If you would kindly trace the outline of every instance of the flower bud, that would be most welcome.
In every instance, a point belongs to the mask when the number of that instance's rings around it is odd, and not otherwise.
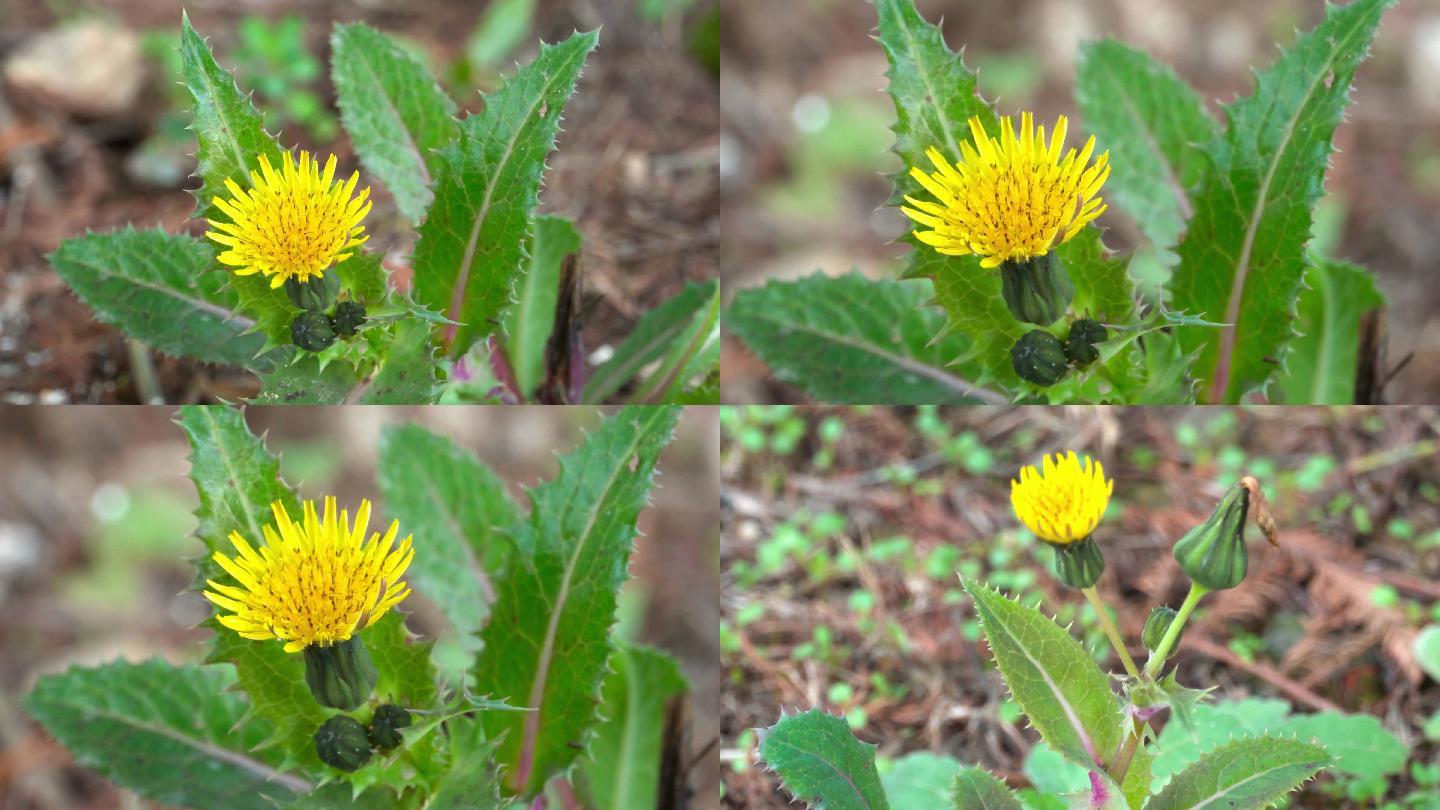
[[[1058,578],[1066,585],[1077,588],[1088,588],[1093,586],[1104,571],[1105,563],[1097,543],[1090,536],[1085,539],[1063,545],[1053,544],[1056,554],[1056,569]]]
[[[1048,326],[1065,315],[1074,296],[1075,289],[1056,252],[1050,251],[1044,255],[1027,260],[1012,260],[1003,262],[1000,267],[1003,297],[1012,315],[1020,322]]]
[[[334,315],[331,321],[335,333],[341,337],[346,338],[354,336],[359,326],[366,321],[366,311],[364,305],[354,300],[348,300],[337,303]]]
[[[328,274],[313,277],[309,280],[303,282],[292,276],[286,279],[284,286],[288,298],[295,306],[304,311],[320,312],[326,309],[335,301],[339,291],[340,281],[337,273],[332,272]]]
[[[368,733],[370,742],[379,750],[387,751],[400,745],[404,741],[398,729],[410,726],[412,721],[410,713],[403,707],[393,704],[383,704],[375,710]]]
[[[356,720],[346,715],[338,715],[330,718],[318,728],[314,735],[317,753],[321,761],[343,771],[352,772],[363,766],[371,756],[370,744],[363,726]]]
[[[1157,649],[1177,615],[1177,611],[1167,606],[1158,606],[1152,610],[1144,626],[1142,633],[1142,641],[1147,650],[1153,652]],[[1176,643],[1178,644],[1179,636],[1177,636]],[[1181,632],[1183,636],[1183,627]]]
[[[1065,355],[1078,366],[1085,366],[1099,358],[1099,351],[1094,346],[1108,338],[1108,331],[1105,326],[1097,321],[1084,319],[1073,322],[1064,345]]]
[[[1247,552],[1244,539],[1244,530],[1248,513],[1250,491],[1242,483],[1232,486],[1207,520],[1189,531],[1173,548],[1173,555],[1191,580],[1211,590],[1234,588],[1244,579],[1247,569]]]
[[[1063,347],[1058,339],[1044,330],[1032,330],[1018,340],[1011,350],[1012,365],[1017,375],[1027,381],[1043,387],[1049,386],[1063,379],[1067,372],[1067,361]]]
[[[313,645],[305,647],[306,681],[312,694],[321,705],[347,711],[355,709],[368,699],[378,679],[378,673],[358,635],[330,645]]]
[[[323,312],[313,311],[305,311],[297,315],[291,324],[292,343],[298,347],[310,351],[318,352],[332,345],[335,340],[335,333],[330,320]]]

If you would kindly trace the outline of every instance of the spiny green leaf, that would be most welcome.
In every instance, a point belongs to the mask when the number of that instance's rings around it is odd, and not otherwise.
[[[377,253],[367,252],[362,250],[354,254],[348,259],[336,265],[332,271],[339,274],[343,289],[348,290],[351,298],[365,304],[368,309],[376,307],[386,300],[388,292],[388,273],[383,265],[383,256]]]
[[[53,268],[102,321],[118,327],[130,336],[168,354],[224,364],[255,365],[265,342],[260,336],[245,334],[255,322],[236,313],[237,296],[227,285],[227,273],[212,264],[212,250],[191,236],[170,236],[158,230],[138,231],[128,227],[111,233],[87,235],[65,240],[50,258]]]
[[[551,776],[570,768],[597,719],[596,700],[610,650],[609,636],[617,594],[625,579],[638,514],[647,501],[657,457],[670,438],[680,409],[665,407],[631,407],[608,419],[581,447],[563,459],[558,477],[530,491],[531,514],[515,528],[514,558],[497,582],[491,617],[481,636],[485,647],[474,669],[474,690],[536,711],[489,713],[482,716],[488,738],[504,737],[498,749],[499,762],[506,767],[508,789],[524,797],[534,796]]]
[[[1087,793],[1091,787],[1088,774],[1093,770],[1073,763],[1041,741],[1035,744],[1027,755],[1024,766],[1024,773],[1029,777],[1034,788],[1046,794],[1058,796],[1080,792]],[[1145,746],[1141,744],[1134,754],[1120,793],[1133,810],[1138,810],[1151,793],[1153,758]]]
[[[202,589],[208,579],[233,585],[234,581],[213,559],[213,552],[236,553],[228,535],[235,531],[254,545],[263,542],[263,527],[274,523],[271,503],[280,502],[292,516],[300,515],[299,500],[280,477],[278,460],[267,451],[262,441],[249,431],[241,411],[223,406],[193,406],[182,407],[179,422],[190,444],[191,477],[200,499],[197,534],[205,546],[205,554],[195,560],[197,578],[193,588]],[[206,623],[215,633],[208,663],[229,662],[235,665],[239,686],[249,695],[254,713],[271,721],[276,729],[266,744],[278,744],[287,764],[294,763],[315,774],[321,767],[311,737],[326,715],[305,687],[303,657],[283,652],[282,644],[243,639],[217,622],[212,616]]]
[[[264,130],[262,118],[251,103],[249,96],[241,92],[231,75],[217,64],[208,46],[191,25],[187,14],[182,12],[181,46],[182,76],[186,88],[194,101],[192,127],[198,142],[197,171],[203,185],[194,193],[198,203],[194,216],[198,219],[223,217],[211,201],[214,196],[229,197],[223,181],[228,178],[243,186],[248,185],[249,173],[260,169],[259,156],[264,155],[278,168],[281,150],[274,138]]]
[[[1103,193],[1132,215],[1147,238],[1164,250],[1178,243],[1191,212],[1190,190],[1198,183],[1205,167],[1205,156],[1198,146],[1218,136],[1220,127],[1208,113],[1200,96],[1168,67],[1119,42],[1109,39],[1082,45],[1078,60],[1075,95],[1088,128],[1096,137],[1098,150],[1110,150],[1112,171]]]
[[[377,699],[398,704],[407,708],[426,710],[435,708],[438,694],[435,668],[430,661],[431,641],[421,641],[410,635],[405,625],[405,615],[393,608],[363,632],[362,637],[367,650],[378,672],[378,679],[374,693]],[[401,537],[413,534],[413,529],[401,522]]]
[[[464,326],[452,327],[451,352],[458,357],[475,341],[489,334],[510,302],[515,281],[524,265],[524,246],[548,153],[553,147],[563,106],[572,94],[587,55],[596,47],[598,32],[577,33],[556,46],[542,45],[538,56],[497,91],[487,96],[483,111],[462,121],[460,141],[440,151],[434,174],[434,198],[415,250],[415,293],[418,300]]]
[[[1285,373],[1280,380],[1285,402],[1295,404],[1352,404],[1354,399],[1361,322],[1367,313],[1385,306],[1385,298],[1376,286],[1373,277],[1363,268],[1346,262],[1320,259],[1307,269],[1305,283],[1297,303],[1297,336],[1284,356]]]
[[[1071,308],[1078,313],[1112,325],[1131,324],[1135,303],[1134,285],[1128,275],[1125,261],[1109,253],[1102,244],[1099,229],[1094,227],[1087,227],[1060,248],[1066,269],[1077,291]]]
[[[197,174],[202,180],[201,188],[194,192],[197,202],[194,218],[228,220],[212,203],[214,196],[230,197],[223,181],[229,177],[243,188],[250,185],[249,172],[260,170],[259,156],[265,155],[274,166],[278,166],[281,150],[275,139],[264,130],[262,119],[247,95],[240,91],[231,75],[217,64],[209,48],[182,12],[181,55],[183,81],[194,102],[192,127],[197,139]],[[288,328],[293,308],[280,290],[271,288],[269,280],[259,274],[240,276],[230,274],[230,281],[239,300],[240,310],[255,321],[255,330],[265,337],[264,350],[286,345],[289,340]]]
[[[955,778],[953,794],[955,810],[1020,810],[1021,806],[1004,782],[983,769],[973,766],[960,768]],[[920,806],[916,805],[913,810],[921,810]],[[901,806],[897,804],[897,810],[904,810]]]
[[[426,810],[500,810],[515,806],[510,799],[502,798],[499,774],[495,766],[497,742],[486,738],[482,723],[472,718],[460,717],[449,722],[452,765],[448,776],[431,798]]]
[[[925,155],[927,149],[936,148],[955,161],[961,156],[960,144],[970,138],[968,119],[977,115],[988,132],[996,133],[998,124],[993,109],[979,96],[975,73],[965,66],[961,56],[950,51],[939,28],[922,19],[913,0],[876,0],[879,40],[888,60],[889,93],[895,106],[897,116],[894,150],[905,166],[895,177],[891,205],[900,205],[904,195],[927,194],[908,173],[909,167],[931,167]]]
[[[966,580],[964,587],[974,600],[976,612],[992,652],[1009,689],[1035,729],[1049,745],[1079,766],[1099,770],[1117,750],[1125,732],[1123,715],[1106,677],[1096,666],[1093,658],[1069,633],[1035,609],[1023,606],[982,585]]]
[[[305,353],[297,359],[281,363],[271,371],[260,374],[261,390],[252,403],[272,405],[341,405],[360,382],[353,367],[343,361],[330,362],[322,369],[319,361],[313,354]]]
[[[1330,762],[1330,758],[1322,747],[1292,739],[1262,736],[1232,742],[1209,753],[1177,775],[1146,805],[1146,810],[1192,810],[1203,807],[1266,807],[1301,784]]]
[[[631,370],[648,367],[652,361],[657,365],[635,388],[629,399],[635,403],[669,402],[691,382],[704,375],[719,361],[721,291],[719,280],[714,280],[701,284],[688,284],[684,291],[644,317],[608,363],[596,372],[601,384],[592,395],[587,388],[587,396],[597,403],[616,382],[622,383]],[[690,311],[690,302],[698,298],[699,306]]]
[[[42,677],[24,701],[25,709],[74,755],[80,764],[149,799],[166,805],[205,806],[264,810],[310,790],[309,782],[279,769],[268,759],[251,753],[266,735],[264,722],[243,722],[247,704],[240,696],[227,691],[235,681],[226,668],[174,666],[157,659],[138,664],[117,662],[93,669],[73,668],[61,674]]]
[[[360,23],[337,25],[331,37],[332,51],[331,72],[344,125],[366,169],[384,183],[394,197],[400,212],[414,224],[419,224],[432,197],[430,186],[436,161],[433,153],[459,137],[454,104],[422,64],[386,35]]]
[[[760,730],[759,756],[781,779],[787,791],[799,800],[825,810],[888,810],[889,805],[875,766],[875,746],[856,739],[845,720],[825,713],[817,708],[801,714],[782,717],[774,726]]]
[[[413,424],[386,428],[381,435],[379,454],[379,486],[390,514],[399,519],[406,533],[414,533],[416,554],[406,576],[419,593],[439,607],[454,628],[469,661],[479,648],[478,635],[495,594],[492,578],[503,568],[511,546],[505,532],[520,519],[520,512],[506,492],[505,484],[489,467],[448,440]]]
[[[248,695],[251,705],[250,714],[270,721],[274,732],[261,744],[266,748],[275,747],[284,767],[296,769],[311,775],[321,775],[327,770],[316,754],[313,734],[329,716],[310,693],[305,681],[304,656],[284,652],[282,642],[246,639],[221,624],[212,616],[205,623],[214,633],[211,651],[205,660],[207,664],[232,664],[236,670],[238,687]],[[234,584],[232,579],[223,584]]]
[[[394,336],[385,359],[360,398],[362,404],[430,404],[436,399],[438,382],[435,377],[434,346],[431,341],[433,329],[426,321],[416,318],[405,318],[394,326]]]
[[[505,345],[521,394],[528,398],[534,393],[544,374],[545,349],[553,328],[561,280],[562,263],[566,256],[578,252],[581,246],[581,235],[570,220],[562,216],[545,215],[535,217],[529,236],[528,260],[518,286],[516,304],[507,310],[504,317]]]
[[[816,398],[833,402],[910,404],[927,403],[1005,403],[1009,400],[981,389],[955,374],[948,365],[965,352],[970,341],[956,334],[937,338],[943,331],[943,314],[925,306],[928,290],[924,281],[882,282],[852,274],[835,278],[817,274],[794,282],[772,282],[761,288],[738,292],[725,315],[725,327],[770,365],[778,378],[800,386]]]
[[[695,329],[697,321],[703,321],[711,305],[718,303],[719,284],[717,280],[704,283],[690,283],[678,294],[642,316],[629,336],[623,341],[609,360],[597,369],[586,383],[584,398],[589,403],[605,402],[646,367],[683,342],[684,336]]]
[[[1265,386],[1293,333],[1293,309],[1306,267],[1305,246],[1310,237],[1312,208],[1320,197],[1333,134],[1342,117],[1355,70],[1367,52],[1383,11],[1395,0],[1358,0],[1344,7],[1330,6],[1321,25],[1287,50],[1272,67],[1258,74],[1256,94],[1227,106],[1227,132],[1205,147],[1212,165],[1194,198],[1195,212],[1179,250],[1180,262],[1170,286],[1175,307],[1228,325],[1219,329],[1181,329],[1185,350],[1201,350],[1194,372],[1203,380],[1203,399],[1212,403],[1236,403],[1249,391]]]
[[[589,757],[581,765],[589,807],[599,810],[624,810],[656,807],[662,758],[662,746],[667,704],[672,697],[687,691],[688,684],[673,658],[662,651],[621,642],[617,644],[610,660],[611,671],[602,685],[601,712],[605,719],[599,724],[589,746]]]

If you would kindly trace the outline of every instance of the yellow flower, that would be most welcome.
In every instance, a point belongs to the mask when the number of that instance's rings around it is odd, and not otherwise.
[[[1069,240],[1108,208],[1096,194],[1109,176],[1108,150],[1086,169],[1096,141],[1092,135],[1078,156],[1072,147],[1061,160],[1068,119],[1060,115],[1047,147],[1044,127],[1034,130],[1032,113],[1025,112],[1018,140],[1010,117],[1002,117],[1000,139],[991,139],[976,116],[968,120],[974,142],[961,143],[962,161],[953,165],[934,147],[926,151],[937,172],[928,174],[918,167],[910,167],[910,173],[938,202],[904,197],[910,205],[900,208],[908,217],[926,228],[913,231],[917,239],[946,255],[977,255],[985,268],[993,268],[1007,261],[1024,261],[1047,254],[1054,246]]]
[[[211,227],[206,236],[229,249],[219,255],[219,261],[232,267],[237,275],[261,274],[271,278],[271,288],[280,287],[291,277],[302,283],[323,275],[327,268],[350,257],[349,250],[368,240],[361,222],[371,209],[368,186],[352,197],[358,178],[358,170],[345,183],[332,182],[337,159],[331,154],[322,175],[317,161],[312,161],[308,152],[301,151],[298,169],[290,152],[284,153],[280,172],[274,169],[265,155],[260,156],[261,172],[249,172],[252,186],[248,193],[228,177],[224,182],[232,198],[213,197],[211,202],[230,218],[230,222],[207,220]]]
[[[1011,502],[1017,517],[1037,536],[1048,543],[1065,545],[1086,539],[1094,531],[1104,513],[1113,489],[1113,481],[1106,481],[1102,464],[1085,456],[1083,462],[1072,452],[1042,458],[1043,473],[1032,466],[1021,468],[1019,481],[1012,480]]]
[[[409,595],[409,585],[400,579],[414,555],[409,535],[392,551],[399,526],[395,520],[383,537],[376,531],[363,543],[371,512],[371,502],[363,499],[352,531],[347,510],[337,514],[335,497],[325,498],[323,521],[317,514],[314,501],[305,500],[303,522],[293,523],[281,501],[272,504],[275,525],[262,527],[265,543],[258,552],[236,531],[229,538],[240,554],[234,559],[216,551],[212,557],[240,584],[240,588],[209,581],[204,596],[221,609],[231,612],[218,615],[219,622],[245,638],[261,640],[273,638],[285,641],[285,652],[295,653],[313,645],[325,646],[350,639],[353,634],[369,626]]]

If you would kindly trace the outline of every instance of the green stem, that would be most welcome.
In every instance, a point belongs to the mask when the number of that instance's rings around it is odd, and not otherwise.
[[[1081,589],[1084,594],[1097,614],[1103,630],[1110,642],[1119,655],[1126,670],[1130,677],[1139,680],[1140,673],[1109,613],[1108,608],[1093,586]]]
[[[1162,667],[1177,642],[1185,624],[1199,602],[1209,591],[1205,586],[1192,582],[1190,590],[1158,646],[1150,655],[1143,673],[1149,679],[1153,679]]]
[[[1153,681],[1174,647],[1186,622],[1200,601],[1210,591],[1205,586],[1192,582],[1190,590],[1160,643],[1148,658],[1142,677],[1148,681]],[[1134,755],[1144,736],[1148,723],[1135,718],[1132,731],[1113,760],[1111,775],[1117,784],[1123,784]]]

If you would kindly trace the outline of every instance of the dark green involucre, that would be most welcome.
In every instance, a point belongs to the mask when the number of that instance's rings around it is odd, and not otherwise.
[[[303,311],[321,312],[328,308],[335,300],[340,288],[339,273],[331,272],[302,282],[294,277],[287,278],[283,286],[287,296],[292,304]]]
[[[1144,626],[1142,633],[1142,641],[1146,649],[1153,653],[1158,647],[1178,614],[1176,610],[1167,606],[1156,606],[1151,612]],[[1176,642],[1178,646],[1179,637],[1177,636]]]
[[[383,704],[375,709],[368,733],[370,742],[379,750],[387,751],[397,747],[404,741],[399,730],[411,725],[412,717],[408,710],[395,704]]]
[[[1064,345],[1065,354],[1069,360],[1079,366],[1088,365],[1099,358],[1099,351],[1095,345],[1108,339],[1108,331],[1104,325],[1095,320],[1081,319],[1072,324]]]
[[[1249,510],[1249,489],[1238,483],[1233,485],[1206,521],[1190,530],[1174,547],[1173,554],[1187,575],[1196,583],[1212,590],[1233,588],[1243,580],[1246,574],[1248,561],[1244,538],[1244,530]]]
[[[1011,348],[1011,359],[1014,370],[1020,378],[1039,386],[1047,387],[1058,382],[1066,376],[1068,370],[1065,349],[1059,340],[1048,332],[1037,329],[1026,334]]]
[[[1005,261],[1000,267],[1002,286],[1002,296],[1011,313],[1018,321],[1045,327],[1064,316],[1075,296],[1075,288],[1057,252],[1052,250],[1044,255],[1027,260]]]
[[[370,743],[364,727],[356,720],[346,715],[338,715],[330,718],[318,728],[314,735],[317,754],[322,761],[335,768],[349,772],[357,770],[365,764],[371,756]]]
[[[1093,586],[1104,571],[1105,563],[1098,546],[1090,536],[1082,540],[1066,544],[1055,544],[1057,577],[1065,584],[1077,588],[1088,588]]]
[[[338,335],[345,338],[353,337],[358,332],[358,327],[366,321],[366,310],[363,304],[352,300],[348,300],[337,303],[332,322],[334,332]]]
[[[330,318],[320,311],[306,310],[298,314],[291,323],[291,338],[294,345],[305,350],[315,352],[321,351],[334,343],[335,333]]]
[[[378,679],[378,673],[359,635],[354,635],[350,639],[326,646],[312,645],[305,648],[306,681],[312,694],[321,705],[346,711],[355,709],[368,699]]]

